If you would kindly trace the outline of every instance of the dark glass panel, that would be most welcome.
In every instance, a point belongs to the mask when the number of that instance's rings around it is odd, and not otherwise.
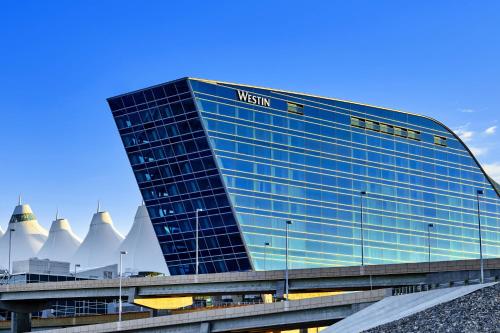
[[[123,102],[121,101],[123,100],[119,97],[114,98],[108,99],[108,103],[110,107],[111,110],[113,111],[121,109],[125,107]]]
[[[142,91],[133,94],[133,98],[135,102],[135,104],[140,104],[145,103],[145,98]]]
[[[125,107],[130,107],[135,105],[134,99],[133,99],[132,95],[126,95],[122,97],[122,100]]]

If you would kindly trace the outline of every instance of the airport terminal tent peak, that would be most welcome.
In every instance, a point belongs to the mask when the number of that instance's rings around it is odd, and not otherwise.
[[[154,230],[154,229],[145,205],[140,205],[137,209],[132,227],[120,247],[120,251],[127,251],[127,255],[123,256],[123,264],[124,270],[136,273],[140,271],[156,272],[168,274],[168,269]]]
[[[113,264],[117,264],[119,259],[118,254],[118,249],[124,238],[115,228],[110,214],[106,211],[98,211],[93,216],[90,225],[89,230],[86,236],[80,246],[71,260],[71,264],[79,264],[83,268],[91,268],[100,267]]]
[[[11,248],[11,262],[19,260],[25,260],[36,256],[48,237],[48,231],[39,224],[31,208],[28,204],[19,203],[15,208],[9,222],[7,231],[0,238],[0,267],[7,268],[8,264],[8,260],[9,244]]]
[[[52,223],[47,240],[41,249],[37,256],[42,259],[49,259],[55,261],[70,261],[73,256],[76,252],[81,243],[80,237],[73,233],[71,226],[68,220],[64,218],[57,218]]]

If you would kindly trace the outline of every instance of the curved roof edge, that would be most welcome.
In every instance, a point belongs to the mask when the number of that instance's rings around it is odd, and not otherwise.
[[[488,177],[490,179],[497,191],[500,191],[500,184],[493,179],[494,178]]]
[[[381,109],[425,118],[432,121],[446,130],[454,136],[462,145],[473,159],[488,181],[500,199],[500,187],[486,172],[472,152],[462,139],[452,130],[447,126],[441,122],[431,117],[425,115],[394,109],[368,104],[334,98],[311,94],[277,89],[266,87],[235,83],[190,77],[187,77],[187,79],[199,81],[213,84],[230,85],[259,89],[270,90],[287,94],[295,94],[309,97],[318,98],[341,102]]]

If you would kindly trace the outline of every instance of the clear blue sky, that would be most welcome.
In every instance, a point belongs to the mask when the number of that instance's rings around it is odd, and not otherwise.
[[[99,198],[103,208],[110,211],[119,230],[127,232],[140,196],[105,99],[110,96],[185,76],[191,76],[273,87],[357,101],[429,115],[443,121],[462,135],[495,177],[500,181],[500,143],[496,128],[500,115],[500,1],[368,1],[361,1],[107,1],[4,1],[0,15],[1,46],[0,59],[0,142],[0,225],[4,229],[20,192],[31,205],[43,226],[48,228],[58,206],[62,215],[70,219],[76,232],[83,238]]]

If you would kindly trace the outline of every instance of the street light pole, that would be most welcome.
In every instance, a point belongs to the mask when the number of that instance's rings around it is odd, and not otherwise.
[[[430,229],[434,227],[435,226],[431,223],[430,222],[427,226],[427,234],[428,252],[428,271],[430,274],[431,256],[431,251],[430,234]]]
[[[195,258],[196,256],[195,270],[195,274],[198,275],[199,271],[199,212],[201,212],[203,210],[199,208],[195,211],[196,228],[195,226],[196,232],[196,237],[195,235],[196,241],[195,239],[196,245],[196,251]]]
[[[478,225],[479,240],[480,260],[480,282],[484,284],[484,265],[483,261],[482,240],[481,224],[480,211],[480,195],[481,195],[485,194],[483,190],[477,190],[476,194],[477,196],[477,205]]]
[[[8,259],[8,263],[9,281],[8,281],[10,284],[11,268],[11,260],[12,242],[12,232],[15,232],[15,229],[13,228],[9,228],[9,246]]]
[[[286,235],[285,233],[286,239],[286,249],[285,253],[286,257],[285,278],[285,293],[286,295],[285,300],[288,301],[289,291],[289,284],[288,259],[289,239],[289,225],[291,225],[293,221],[287,220],[285,225],[286,229]]]
[[[79,264],[75,264],[74,271],[74,276],[76,282],[77,280],[77,268],[81,267],[81,265]]]
[[[122,273],[123,269],[122,268],[122,261],[123,255],[125,255],[129,252],[125,251],[120,251],[119,271],[119,311],[118,322],[121,322],[122,320]]]
[[[367,194],[366,191],[361,191],[360,194],[360,229],[361,236],[360,234],[361,242],[361,266],[364,266],[364,239],[363,220],[364,216],[363,205],[363,199],[366,194]]]

